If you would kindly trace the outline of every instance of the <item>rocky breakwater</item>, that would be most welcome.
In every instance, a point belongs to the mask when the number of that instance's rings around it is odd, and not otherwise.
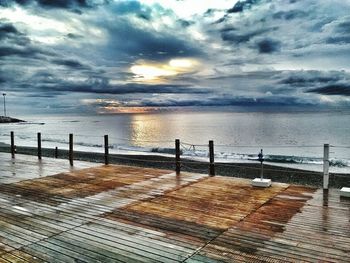
[[[3,116],[0,116],[0,123],[12,123],[24,122],[26,121],[22,120],[19,119],[6,116],[7,117]]]

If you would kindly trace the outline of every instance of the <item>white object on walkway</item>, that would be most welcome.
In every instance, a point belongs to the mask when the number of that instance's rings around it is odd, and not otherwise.
[[[271,185],[271,179],[267,179],[255,178],[256,179],[252,180],[252,186],[261,187],[270,187]]]
[[[340,191],[340,196],[345,197],[350,197],[350,188],[346,187],[343,187]]]

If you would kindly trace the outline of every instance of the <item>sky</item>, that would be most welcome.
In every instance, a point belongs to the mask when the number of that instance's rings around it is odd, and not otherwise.
[[[247,109],[273,109],[277,111],[292,109],[350,109],[350,0],[242,0],[238,1],[214,0],[128,0],[0,0],[0,91],[6,94],[9,109],[15,113],[117,113],[165,111],[174,109],[236,107]]]

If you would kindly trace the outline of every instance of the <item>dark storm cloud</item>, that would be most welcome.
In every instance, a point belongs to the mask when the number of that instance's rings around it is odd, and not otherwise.
[[[134,94],[138,93],[149,94],[203,94],[209,92],[205,90],[193,88],[186,85],[158,84],[144,84],[130,83],[117,85],[113,85],[109,83],[108,79],[103,78],[97,79],[90,79],[86,81],[82,82],[72,82],[56,79],[52,79],[50,76],[46,81],[42,80],[40,85],[34,85],[30,88],[33,90],[39,90],[49,92],[78,92],[82,93],[105,94],[111,94],[115,95],[126,94]],[[27,86],[25,88],[29,88]]]
[[[349,44],[350,42],[350,35],[348,36],[341,36],[331,37],[327,38],[326,43],[329,44]]]
[[[264,28],[246,32],[242,32],[242,30],[237,30],[235,27],[229,28],[226,27],[221,30],[221,34],[222,40],[231,42],[235,44],[245,43],[250,41],[253,38],[264,34],[271,31],[275,30],[275,28]]]
[[[0,0],[0,6],[7,7],[8,7],[15,3],[22,4],[23,4],[27,1],[21,0],[22,1],[18,0]]]
[[[40,93],[36,92],[38,93],[29,93],[25,95],[25,97],[30,98],[55,98],[60,95],[63,95],[63,93],[58,92],[44,93]]]
[[[304,18],[308,16],[308,13],[305,12],[301,10],[291,10],[287,11],[281,11],[274,13],[272,17],[275,19],[281,19],[288,20]]]
[[[350,78],[349,71],[350,18],[347,12],[349,5],[339,0],[335,3],[331,0],[320,1],[316,0],[293,1],[289,0],[250,0],[232,1],[225,10],[210,1],[203,2],[205,14],[177,14],[181,8],[170,8],[175,2],[170,4],[144,1],[63,0],[53,1],[46,0],[8,1],[0,0],[1,7],[13,6],[3,13],[7,16],[0,20],[0,79],[2,90],[16,92],[20,96],[30,98],[34,104],[35,97],[43,97],[42,105],[48,106],[52,100],[57,108],[76,107],[85,99],[93,100],[97,98],[134,102],[129,105],[150,106],[253,106],[294,106],[323,105],[327,103],[347,103]],[[133,65],[156,65],[164,68],[169,66],[169,60],[175,58],[192,59],[198,63],[194,69],[170,77],[160,76],[161,84],[155,85],[137,82],[131,69]],[[71,12],[84,11],[80,16]],[[328,99],[326,95],[339,95]],[[23,19],[14,16],[24,14]],[[183,1],[183,6],[192,1]]]
[[[233,7],[227,10],[227,13],[238,13],[242,12],[247,9],[248,9],[253,5],[259,2],[259,0],[239,0]]]
[[[304,76],[300,76],[294,75],[280,81],[280,83],[285,84],[287,84],[293,86],[303,86],[310,85],[314,84],[334,81],[338,81],[339,80],[338,77],[334,76],[335,77],[317,77],[305,78]]]
[[[274,107],[285,106],[292,106],[296,104],[308,106],[313,105],[308,102],[304,102],[299,99],[295,97],[286,96],[282,96],[271,98],[258,97],[258,98],[238,96],[234,97],[230,95],[225,96],[219,96],[203,98],[189,99],[179,98],[175,99],[171,98],[159,99],[144,99],[132,104],[132,106],[155,107],[225,107],[234,106],[265,107],[270,106]],[[117,103],[114,101],[96,101],[94,104],[99,107],[106,107],[110,106],[114,107],[119,106],[128,106],[128,103],[124,103],[123,101],[118,101]]]
[[[4,22],[0,20],[0,57],[9,57],[14,56],[26,58],[32,58],[37,59],[47,55],[53,55],[53,53],[47,50],[42,49],[40,46],[34,46],[26,35],[18,30],[15,26],[9,23]]]
[[[45,8],[61,8],[68,9],[76,7],[83,7],[81,8],[88,7],[92,7],[96,5],[93,1],[79,0],[0,0],[0,6],[8,7],[14,4],[15,3],[26,6],[35,3]]]
[[[350,96],[350,84],[340,83],[338,84],[326,85],[326,86],[318,88],[308,90],[307,92],[312,93],[316,93],[324,95],[333,95]]]
[[[16,45],[23,46],[29,44],[30,42],[29,38],[24,35],[26,34],[21,33],[13,24],[0,20],[0,45],[4,45],[6,44],[10,46]]]
[[[326,43],[329,44],[337,44],[341,45],[350,43],[350,17],[348,16],[344,18],[340,18],[339,20],[333,21],[328,26],[331,30],[331,35],[326,39]]]
[[[344,61],[341,66],[339,63],[336,67],[341,68],[346,62],[346,57],[349,57],[349,53],[345,46],[350,44],[350,17],[345,10],[349,10],[349,5],[345,3],[333,4],[329,1],[304,0],[306,1],[262,0],[260,1],[238,1],[234,7],[226,11],[225,15],[215,23],[212,23],[212,30],[218,32],[212,36],[215,37],[220,34],[222,40],[232,44],[231,53],[232,57],[239,57],[240,54],[246,54],[254,49],[260,54],[271,54],[270,58],[289,60],[303,60],[300,65],[312,64],[311,69],[316,63],[319,68],[320,66],[318,58],[327,56],[326,61],[332,60],[333,65],[338,57],[342,57]],[[279,54],[285,57],[278,57]],[[262,42],[261,39],[267,39]],[[334,56],[330,55],[334,52]]]
[[[89,67],[83,64],[76,60],[70,59],[52,59],[51,62],[58,65],[62,65],[73,69],[89,69]]]
[[[257,45],[259,53],[273,53],[279,51],[281,47],[281,42],[277,40],[266,38],[268,39],[264,39],[257,41]]]
[[[19,56],[19,57],[28,58],[35,58],[37,59],[42,57],[39,55],[46,54],[51,54],[49,53],[44,51],[39,48],[33,47],[16,47],[4,46],[0,46],[0,57]]]
[[[334,30],[336,33],[345,34],[350,34],[350,16],[349,18],[348,16],[347,21],[340,22],[339,25],[338,23]]]
[[[53,0],[55,1],[49,0],[36,0],[37,3],[41,5],[46,7],[63,8],[68,8],[76,6],[81,7],[85,7],[89,6],[86,0]]]
[[[233,7],[226,10],[226,14],[221,18],[216,21],[215,20],[215,24],[219,24],[226,21],[226,20],[230,18],[230,15],[237,15],[241,14],[246,11],[250,9],[251,9],[252,6],[259,4],[259,2],[262,0],[238,0],[234,5]],[[217,9],[213,9],[211,8],[206,11],[205,15],[211,15],[217,11]]]
[[[4,23],[4,24],[0,24],[0,39],[1,39],[8,36],[8,34],[17,34],[19,33],[15,27],[11,24],[8,23]],[[1,20],[0,22],[1,23]]]
[[[171,32],[162,32],[152,31],[138,27],[124,19],[119,19],[116,24],[108,25],[110,39],[107,52],[113,55],[122,55],[126,59],[133,59],[137,58],[141,59],[162,60],[170,58],[188,56],[192,57],[199,56],[203,56],[203,52],[198,45],[180,37],[178,37]]]
[[[30,59],[43,60],[45,61],[47,56],[56,56],[56,54],[51,51],[41,48],[42,47],[32,45],[29,40],[21,38],[17,38],[19,39],[13,39],[12,38],[10,43],[1,43],[1,40],[0,43],[0,58],[12,57],[16,57],[26,59]],[[30,62],[26,60],[26,65],[28,66]],[[12,44],[11,42],[15,42],[15,44]],[[15,61],[14,59],[13,62]]]
[[[311,70],[309,71],[286,71],[276,75],[274,79],[279,80],[272,86],[271,91],[272,93],[289,95],[287,94],[299,94],[300,98],[307,95],[307,96],[311,95],[314,97],[310,97],[312,103],[317,104],[322,104],[322,99],[317,95],[338,95],[338,102],[332,102],[335,103],[342,103],[341,97],[350,96],[350,85],[347,83],[350,83],[350,73],[343,71],[319,71]]]
[[[196,24],[194,23],[196,22],[187,20],[179,19],[178,22],[183,28],[186,28],[194,24]]]
[[[338,82],[346,81],[350,81],[350,74],[342,71],[331,71],[325,72],[319,71],[312,70],[308,71],[298,71],[284,72],[279,76],[283,78],[277,84],[284,84],[289,85],[293,87],[302,87],[319,86],[327,84],[334,84]]]
[[[81,35],[70,33],[69,32],[66,36],[71,39],[76,40],[83,38],[83,36]]]

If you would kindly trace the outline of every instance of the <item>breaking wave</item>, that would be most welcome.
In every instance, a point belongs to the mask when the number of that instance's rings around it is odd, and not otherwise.
[[[150,147],[132,146],[121,143],[116,143],[114,144],[110,144],[111,153],[130,153],[135,154],[139,153],[146,154],[153,154],[169,156],[174,156],[175,152],[175,149],[170,147]],[[318,165],[323,165],[323,159],[319,157],[291,156],[290,155],[265,155],[263,160],[267,163],[277,164]],[[258,161],[257,154],[234,153],[227,151],[215,151],[215,162],[242,162]],[[100,143],[92,143],[75,138],[74,143],[76,150],[93,152],[103,150],[104,145],[102,139]],[[65,147],[69,144],[68,137],[61,137],[51,136],[51,137],[42,137],[43,147]],[[182,158],[207,160],[209,152],[200,148],[195,150],[181,149]],[[36,136],[28,136],[24,134],[16,134],[16,140],[19,145],[36,146]],[[330,160],[330,167],[345,168],[350,167],[350,159],[332,158]],[[4,138],[3,143],[9,143],[9,133],[0,133],[0,137]],[[30,140],[31,144],[27,144]]]

